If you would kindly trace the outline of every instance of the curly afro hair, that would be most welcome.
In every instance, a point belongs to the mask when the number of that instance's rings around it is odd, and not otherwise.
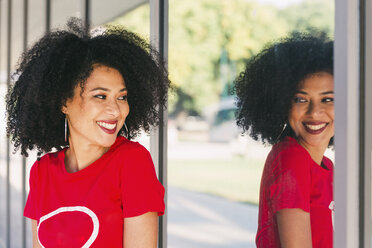
[[[158,106],[165,108],[167,94],[170,83],[164,62],[158,53],[145,41],[133,33],[116,26],[107,26],[99,35],[90,35],[86,33],[81,20],[72,17],[67,24],[68,30],[58,30],[48,33],[37,42],[33,47],[23,54],[15,74],[16,80],[7,94],[6,105],[8,117],[7,122],[7,134],[14,143],[15,149],[21,148],[21,153],[27,156],[27,150],[37,148],[39,152],[49,152],[54,148],[59,150],[68,144],[64,141],[64,115],[61,111],[62,106],[74,95],[74,90],[79,84],[84,90],[84,85],[93,70],[93,65],[103,65],[118,70],[124,78],[128,92],[128,103],[131,110],[125,121],[129,131],[128,134],[123,126],[118,135],[126,134],[128,138],[133,138],[142,130],[148,132],[151,125],[157,125],[159,121],[159,115]]]
[[[292,101],[296,91],[305,78],[315,73],[322,72],[326,72],[333,75],[333,42],[329,40],[323,32],[309,34],[294,32],[287,37],[282,39],[277,42],[266,45],[262,51],[247,62],[246,69],[236,78],[234,89],[237,96],[237,109],[236,114],[237,120],[237,124],[255,140],[260,140],[265,144],[275,144],[287,136],[295,137],[295,134],[289,125],[285,125],[288,121],[288,116]],[[332,138],[330,145],[334,142]]]

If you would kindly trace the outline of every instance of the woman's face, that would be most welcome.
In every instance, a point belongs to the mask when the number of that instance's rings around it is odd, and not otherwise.
[[[127,89],[122,75],[115,69],[101,65],[94,65],[92,73],[87,79],[82,94],[82,90],[79,84],[75,88],[73,98],[68,100],[62,110],[67,116],[69,131],[69,139],[75,144],[82,144],[95,145],[99,147],[109,147],[114,143],[118,133],[122,127],[129,112],[129,106],[127,100]]]
[[[334,84],[333,77],[331,74],[324,72],[320,72],[307,77],[301,85],[299,90],[295,94],[289,114],[289,124],[295,133],[300,144],[305,147],[327,147],[331,138],[334,136]]]

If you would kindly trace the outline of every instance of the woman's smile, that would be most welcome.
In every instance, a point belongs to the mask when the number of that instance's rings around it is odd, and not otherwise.
[[[323,122],[304,122],[303,124],[305,128],[305,130],[309,133],[314,135],[319,134],[325,130],[328,124],[329,123]]]
[[[112,134],[116,132],[117,122],[118,121],[98,121],[96,122],[101,129],[105,132],[109,134]]]

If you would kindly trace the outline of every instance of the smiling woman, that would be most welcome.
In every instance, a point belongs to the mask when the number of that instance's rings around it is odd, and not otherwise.
[[[72,153],[80,153],[85,154],[94,153],[98,154],[102,153],[99,149],[104,148],[103,152],[114,143],[120,129],[122,128],[129,113],[129,106],[127,100],[127,90],[122,76],[117,70],[103,65],[94,65],[92,73],[87,79],[83,91],[81,87],[76,87],[74,91],[74,97],[67,100],[64,106],[62,106],[62,111],[66,116],[68,123],[70,144],[69,148],[66,152],[66,157],[71,159],[66,165],[66,169],[72,172],[75,172],[84,168],[96,160],[97,156],[94,156],[83,164],[75,161],[76,157]]]
[[[273,145],[272,149],[267,157],[261,180],[258,229],[256,239],[257,247],[300,247],[333,248],[333,164],[324,154],[327,147],[332,144],[332,140],[334,133],[334,112],[333,43],[327,39],[324,34],[309,34],[294,33],[290,36],[270,45],[248,62],[245,70],[236,81],[235,87],[238,98],[237,123],[255,139]]]
[[[24,215],[32,220],[33,239],[34,247],[157,247],[157,216],[164,214],[164,189],[157,179],[152,160],[148,151],[138,143],[129,140],[142,130],[149,131],[149,126],[158,124],[158,105],[165,107],[166,94],[170,83],[163,62],[156,51],[138,36],[119,27],[106,27],[104,32],[96,36],[88,35],[78,19],[71,19],[68,24],[69,30],[59,30],[48,33],[23,55],[16,73],[19,77],[9,91],[7,98],[8,125],[7,131],[16,148],[21,148],[22,154],[27,155],[27,151],[36,147],[40,154],[47,153],[36,161],[30,172],[30,191],[24,211]]]
[[[320,165],[326,148],[327,148],[330,140],[334,135],[334,89],[333,76],[328,73],[319,72],[311,75],[304,79],[299,89],[296,93],[288,117],[288,123],[293,130],[300,145],[304,147],[309,153],[314,161]]]

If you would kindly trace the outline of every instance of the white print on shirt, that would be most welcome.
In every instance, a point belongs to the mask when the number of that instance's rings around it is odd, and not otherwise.
[[[332,200],[329,206],[329,208],[332,212],[332,224],[334,230],[334,212],[335,202],[333,201]]]
[[[82,247],[83,248],[88,248],[95,240],[98,235],[99,225],[99,221],[95,213],[88,208],[83,206],[73,206],[69,207],[63,207],[59,208],[48,214],[41,217],[38,224],[37,229],[37,235],[39,231],[39,228],[42,222],[54,216],[63,212],[68,212],[77,211],[82,212],[86,214],[92,219],[93,225],[93,229],[92,233],[90,237],[87,241]],[[41,247],[45,248],[42,244],[38,236],[38,241]]]

